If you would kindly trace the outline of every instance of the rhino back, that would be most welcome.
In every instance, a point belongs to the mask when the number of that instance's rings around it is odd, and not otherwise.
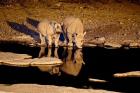
[[[66,26],[69,33],[72,33],[83,34],[83,28],[84,30],[82,22],[79,18],[75,18],[69,17],[71,18],[67,18],[64,22],[64,26]]]
[[[53,33],[53,29],[49,22],[50,21],[45,20],[43,21],[42,21],[38,24],[38,28],[37,26],[39,32],[43,35],[45,36],[48,35],[52,35]]]

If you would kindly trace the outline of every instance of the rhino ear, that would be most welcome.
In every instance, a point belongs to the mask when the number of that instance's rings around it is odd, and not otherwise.
[[[86,34],[86,30],[83,35],[84,37]]]
[[[55,27],[56,33],[61,33],[62,29],[60,24],[56,23],[58,24],[55,24],[54,29]]]
[[[54,28],[57,29],[57,24],[54,24]]]
[[[60,25],[63,26],[63,22],[61,22]]]

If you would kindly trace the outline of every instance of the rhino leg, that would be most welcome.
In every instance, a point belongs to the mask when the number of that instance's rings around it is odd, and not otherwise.
[[[48,48],[48,55],[46,56],[51,57],[51,48]]]
[[[42,34],[38,34],[40,35],[41,44],[39,45],[41,45],[39,53],[39,57],[38,55],[39,58],[45,55],[45,49],[46,47],[45,46],[46,44],[44,35],[43,37]]]
[[[72,34],[71,33],[67,33],[67,42],[68,46],[72,47],[73,45],[72,38]]]
[[[38,58],[39,57],[40,58],[45,55],[45,48],[47,47],[41,47],[40,50]]]
[[[48,46],[49,48],[52,44],[52,36],[50,35],[48,35]]]
[[[59,58],[58,55],[57,50],[58,52],[58,48],[55,48],[54,53],[55,57]]]

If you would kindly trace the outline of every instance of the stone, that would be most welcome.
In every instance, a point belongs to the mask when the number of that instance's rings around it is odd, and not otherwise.
[[[106,43],[105,42],[105,37],[98,37],[91,41],[92,43],[98,45]]]
[[[45,72],[49,72],[51,74],[60,74],[59,67],[59,66],[63,64],[63,63],[60,59],[56,58],[48,57],[45,57],[41,58],[36,58],[32,60],[31,65],[32,66],[38,67],[41,71]]]
[[[131,42],[129,46],[133,48],[135,48],[139,47],[139,44],[136,42],[132,42],[132,44]]]
[[[132,72],[121,73],[117,73],[113,75],[114,77],[119,78],[132,77],[140,77],[140,71],[130,71]]]
[[[14,60],[6,61],[6,60],[1,63],[4,65],[12,66],[21,67],[27,67],[32,66],[35,67],[33,66],[40,67],[41,68],[45,66],[45,67],[48,66],[46,67],[53,66],[58,66],[62,64],[63,62],[60,60],[56,58],[48,57],[44,57],[42,58],[38,58],[30,59],[26,59]]]
[[[12,92],[0,91],[0,93],[15,93],[13,92]]]
[[[126,47],[130,46],[130,43],[134,42],[131,40],[125,40],[122,42],[122,46],[126,46]]]
[[[91,82],[92,82],[105,83],[109,82],[108,81],[99,79],[89,78],[87,79]]]
[[[60,75],[61,74],[60,71],[59,66],[46,65],[41,65],[43,66],[38,66],[39,70],[43,72],[49,72],[51,75],[56,74]]]
[[[40,58],[36,58],[32,59],[31,66],[35,66],[48,65],[59,65],[63,63],[60,59],[51,57],[44,57]]]
[[[0,61],[4,61],[17,60],[24,59],[31,58],[33,57],[27,54],[20,54],[9,52],[0,52]]]
[[[82,45],[84,46],[82,47],[96,47],[98,45],[93,44],[89,44],[87,43]]]
[[[1,64],[4,65],[11,66],[20,67],[29,67],[31,62],[32,62],[32,59],[20,59],[22,60],[17,60],[5,61]]]
[[[4,65],[13,66],[19,66],[17,67],[21,66],[19,67],[25,67],[29,66],[29,62],[28,64],[25,60],[24,62],[24,59],[30,59],[33,57],[27,54],[20,54],[9,52],[0,52],[0,65]]]
[[[32,57],[26,54],[19,54],[8,52],[0,52],[0,65],[12,66],[19,67],[28,67],[30,66],[37,67],[42,71],[49,72],[51,74],[60,74],[59,70],[59,66],[63,64],[63,63],[60,59],[51,57],[47,57],[37,58],[32,59]]]
[[[0,65],[4,64],[8,65],[10,62],[9,61],[17,60],[28,59],[33,57],[27,54],[20,54],[9,52],[0,52]],[[13,64],[12,62],[11,64]]]
[[[103,45],[107,48],[120,48],[121,46],[121,45],[117,43],[107,42]]]

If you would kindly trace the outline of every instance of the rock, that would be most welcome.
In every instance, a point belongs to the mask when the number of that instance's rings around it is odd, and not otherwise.
[[[32,60],[31,66],[33,66],[38,67],[41,71],[45,72],[49,72],[51,74],[60,74],[59,67],[59,66],[63,64],[63,63],[60,59],[56,58],[48,57],[45,57],[41,58],[36,58]]]
[[[84,45],[83,43],[83,47],[96,47],[98,45],[92,44],[85,43]]]
[[[32,59],[31,66],[37,66],[50,65],[61,65],[63,63],[60,59],[51,57],[44,57],[40,58],[36,58]]]
[[[4,65],[11,66],[20,67],[29,67],[31,62],[32,62],[32,59],[20,59],[22,60],[17,60],[5,61],[1,64]]]
[[[43,65],[45,66],[39,66],[37,67],[41,70],[39,71],[45,72],[49,72],[51,75],[56,74],[60,75],[60,73],[61,75],[60,70],[58,66],[47,65]]]
[[[121,46],[121,45],[117,43],[107,42],[103,45],[107,48],[120,48]]]
[[[17,60],[25,59],[30,58],[31,58],[33,57],[27,54],[20,54],[9,52],[0,52],[0,64],[6,61]]]
[[[100,45],[105,43],[105,38],[103,37],[96,37],[93,41],[92,39],[92,43],[97,44],[95,45]]]
[[[100,37],[96,39],[99,41],[104,42],[105,42],[105,37]]]
[[[140,77],[140,71],[130,71],[132,72],[121,73],[117,73],[113,75],[114,77],[119,78],[132,77]]]
[[[58,3],[56,3],[55,6],[57,7],[61,7],[62,5],[62,3],[60,2]]]
[[[33,66],[48,65],[59,65],[63,63],[60,59],[51,57],[47,57],[37,58],[32,59],[32,56],[25,54],[19,54],[8,52],[0,52],[0,64],[4,64],[8,65],[8,64],[12,66],[28,66],[26,65],[30,66],[29,65]]]
[[[132,40],[125,40],[122,42],[122,46],[129,47],[130,45],[131,42],[132,44]]]
[[[140,46],[139,45],[137,42],[132,42],[132,44],[131,42],[129,46],[132,48],[136,48]]]
[[[0,52],[0,65],[14,66],[17,67],[28,67],[30,66],[37,67],[42,71],[49,72],[51,74],[60,74],[59,70],[59,66],[63,64],[63,63],[60,59],[51,57],[47,57],[37,58],[32,59],[32,57],[26,54],[19,54],[8,52]]]
[[[49,66],[47,67],[52,66],[58,66],[62,64],[63,62],[60,60],[56,58],[48,57],[42,57],[44,58],[40,58],[28,59],[24,59],[16,60],[6,61],[6,60],[1,63],[4,65],[12,66],[21,67],[25,67],[32,66],[41,67],[46,66],[44,67]]]
[[[90,78],[88,79],[91,83],[92,82],[105,83],[109,81],[98,79]]]
[[[25,67],[30,66],[28,65],[30,64],[25,61],[24,60],[24,59],[28,59],[33,57],[27,54],[18,54],[10,52],[0,52],[0,65],[16,66]]]
[[[12,92],[0,91],[0,93],[15,93],[13,92]]]
[[[105,42],[105,38],[103,37],[96,37],[92,40],[86,40],[83,45],[83,46],[87,47],[85,46],[92,47],[101,46],[102,47]]]

